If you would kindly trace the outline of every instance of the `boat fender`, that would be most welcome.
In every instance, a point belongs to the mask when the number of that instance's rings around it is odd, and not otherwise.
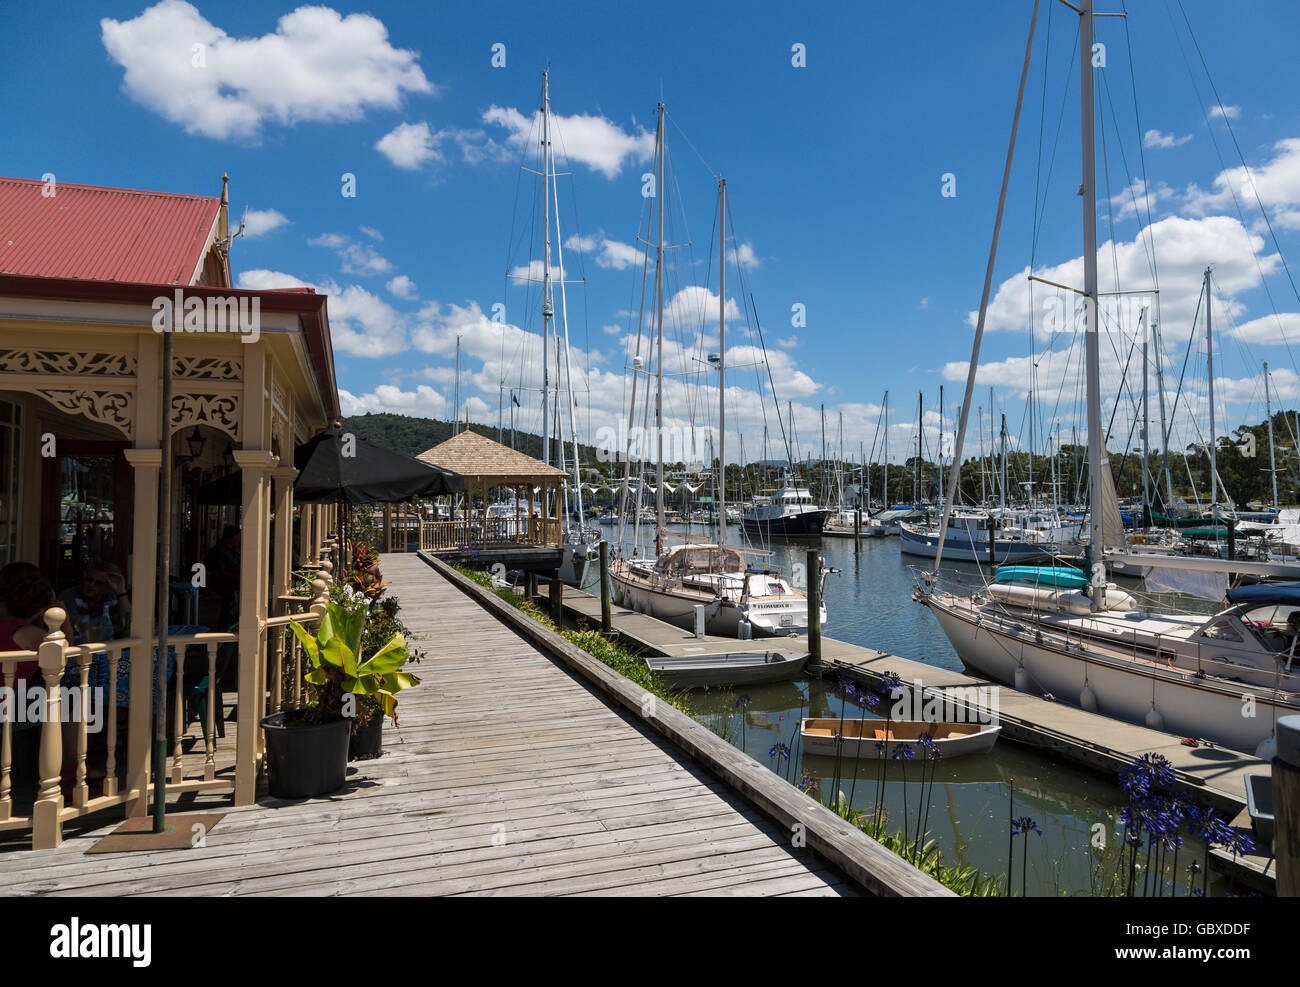
[[[1017,667],[1014,676],[1014,688],[1018,691],[1027,692],[1029,688],[1029,677],[1027,672],[1023,665]]]
[[[1272,761],[1277,755],[1277,742],[1275,737],[1269,737],[1262,741],[1257,747],[1255,751],[1255,757],[1264,761]]]
[[[1080,694],[1079,701],[1081,708],[1091,712],[1097,712],[1097,698],[1093,689],[1089,686],[1085,685]]]
[[[1164,727],[1164,723],[1163,718],[1159,711],[1153,706],[1147,714],[1145,718],[1145,725],[1150,729],[1159,731],[1163,731]]]

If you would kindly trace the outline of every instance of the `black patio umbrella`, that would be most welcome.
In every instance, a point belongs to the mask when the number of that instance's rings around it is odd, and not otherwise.
[[[324,431],[295,449],[295,467],[300,471],[294,486],[295,499],[300,503],[318,504],[345,500],[353,504],[382,503],[399,503],[413,498],[464,492],[465,482],[461,475],[377,446],[338,426]]]
[[[413,498],[463,492],[466,486],[461,475],[370,443],[356,435],[336,427],[324,431],[295,448],[294,465],[300,471],[294,485],[294,499],[301,504],[317,504],[347,501],[353,504],[382,503],[400,503]],[[239,470],[200,486],[198,497],[200,504],[237,505],[242,502],[242,476]]]

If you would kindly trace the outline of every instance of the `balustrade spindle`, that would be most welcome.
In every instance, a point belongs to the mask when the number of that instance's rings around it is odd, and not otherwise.
[[[0,821],[11,819],[12,811],[11,782],[12,742],[12,717],[6,717],[0,725]],[[16,663],[1,663],[3,685],[6,690],[12,690],[15,684],[16,674]]]
[[[117,689],[118,674],[121,660],[121,646],[108,649],[107,657],[109,669],[104,701],[104,715],[106,719],[106,766],[103,784],[103,795],[108,796],[116,795],[118,791],[116,752],[118,728]]]
[[[89,791],[87,779],[88,727],[89,703],[89,674],[92,661],[92,650],[88,645],[80,649],[77,660],[78,674],[78,691],[80,707],[74,726],[76,738],[76,755],[75,784],[73,796],[73,804],[78,807],[84,807],[89,799]]]
[[[208,670],[208,681],[206,709],[204,713],[206,720],[206,749],[204,769],[204,781],[215,780],[215,751],[217,704],[217,658],[218,646],[214,641],[207,644]]]
[[[175,646],[180,649],[176,656],[173,691],[175,708],[173,718],[173,729],[174,733],[171,775],[171,783],[178,784],[183,780],[182,737],[184,732],[183,711],[184,704],[183,689],[185,644]],[[174,649],[169,644],[169,651]]]

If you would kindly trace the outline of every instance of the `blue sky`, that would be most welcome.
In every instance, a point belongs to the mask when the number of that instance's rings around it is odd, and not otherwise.
[[[237,281],[252,288],[306,282],[328,292],[344,408],[450,417],[455,337],[462,336],[462,394],[474,419],[496,423],[500,380],[521,390],[520,427],[538,429],[536,304],[505,272],[528,263],[533,177],[519,170],[547,62],[559,140],[570,153],[559,189],[567,250],[569,322],[581,439],[625,414],[627,339],[640,266],[628,263],[646,217],[641,190],[660,91],[668,107],[678,240],[689,225],[692,247],[674,251],[673,292],[703,282],[718,171],[727,178],[745,288],[757,301],[780,402],[792,401],[802,450],[818,444],[820,404],[834,445],[843,412],[846,451],[873,444],[882,392],[891,390],[891,456],[906,456],[921,390],[933,448],[940,383],[949,413],[960,400],[1031,3],[842,4],[790,11],[787,4],[612,6],[548,4],[389,4],[308,8],[177,2],[0,8],[0,45],[5,53],[5,175],[213,195],[229,171],[233,213],[250,209],[250,234],[231,251]],[[1097,73],[1106,158],[1099,158],[1100,230],[1102,287],[1148,288],[1154,243],[1167,367],[1175,379],[1182,366],[1202,268],[1215,264],[1221,422],[1263,417],[1262,361],[1271,364],[1273,390],[1294,406],[1300,387],[1289,339],[1300,339],[1300,305],[1282,263],[1300,280],[1300,74],[1300,7],[1290,2],[1183,2],[1231,123],[1202,115],[1215,102],[1176,0],[1135,4],[1128,23],[1136,78],[1122,21],[1098,21],[1108,63]],[[1024,404],[1034,340],[1038,438],[1075,423],[1079,372],[1068,307],[1057,331],[1046,324],[1055,291],[1027,286],[1029,259],[1050,280],[1081,283],[1077,71],[1069,66],[1078,18],[1061,5],[1042,4],[977,396],[987,413],[989,383],[1018,443],[1028,441]],[[764,419],[753,367],[729,374],[729,457],[758,455]],[[716,302],[692,307],[671,330],[666,369],[692,369],[716,341]],[[714,423],[715,393],[680,375],[671,381],[665,409],[674,422]],[[1113,402],[1137,319],[1135,305],[1118,314],[1105,381]],[[1182,406],[1205,416],[1203,349],[1191,356]],[[729,361],[752,363],[750,317],[729,318]],[[1235,134],[1282,253],[1239,169]],[[1148,198],[1127,193],[1144,164],[1153,228],[1143,235]],[[1124,448],[1131,395],[1123,396],[1113,448]],[[1185,414],[1173,433],[1178,444],[1196,440],[1196,424]],[[356,197],[340,195],[342,174],[356,176]],[[743,304],[733,266],[726,295]],[[794,44],[805,45],[806,66],[791,65]],[[955,176],[956,196],[941,195],[944,175]],[[493,66],[493,45],[505,45],[505,67]],[[806,325],[791,325],[794,305],[805,306]],[[1035,184],[1043,206],[1035,247]],[[506,326],[490,321],[501,302]]]

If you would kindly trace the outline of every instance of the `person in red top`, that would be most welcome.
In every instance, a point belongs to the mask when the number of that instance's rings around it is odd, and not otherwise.
[[[4,604],[7,616],[0,619],[0,651],[36,651],[47,632],[42,622],[44,612],[56,602],[53,589],[41,576],[29,576],[12,580],[5,588]],[[27,679],[40,668],[37,660],[17,663],[15,682]]]

